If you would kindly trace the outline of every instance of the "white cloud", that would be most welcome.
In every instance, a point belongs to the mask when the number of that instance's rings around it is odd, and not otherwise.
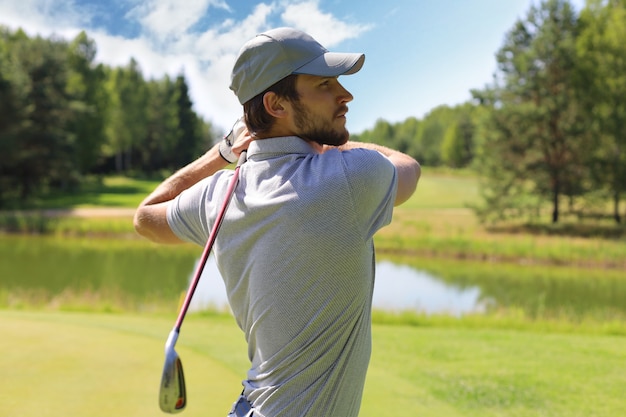
[[[355,38],[372,27],[369,25],[351,24],[343,22],[331,14],[322,12],[319,7],[319,0],[308,0],[296,3],[286,2],[284,11],[281,16],[284,22],[288,25],[299,29],[311,35],[320,43],[326,47],[331,47],[345,40]]]
[[[264,30],[268,27],[270,18],[274,9],[273,5],[259,4],[250,15],[240,22],[230,20],[217,27],[212,28],[201,34],[193,39],[193,47],[194,51],[203,61],[219,61],[226,55],[232,56],[232,62],[241,47],[245,42]]]
[[[176,0],[149,0],[139,4],[128,13],[127,17],[138,21],[146,31],[160,39],[177,38],[185,33],[204,16],[208,12],[210,7],[215,7],[230,10],[228,6],[224,1],[216,0],[187,0],[183,2]]]
[[[30,35],[39,35],[47,37],[53,34],[63,37],[73,37],[80,31],[77,28],[88,23],[91,17],[80,13],[76,8],[73,1],[61,2],[52,2],[44,0],[22,0],[16,1],[4,0],[0,0],[0,24],[4,25],[14,30],[20,28]]]

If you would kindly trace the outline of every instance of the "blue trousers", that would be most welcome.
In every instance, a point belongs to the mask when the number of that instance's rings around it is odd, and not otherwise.
[[[238,399],[233,405],[232,409],[228,415],[228,417],[253,417],[254,413],[253,409],[250,403],[243,394]]]

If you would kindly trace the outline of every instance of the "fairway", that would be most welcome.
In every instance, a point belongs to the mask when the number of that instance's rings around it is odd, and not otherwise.
[[[373,353],[360,416],[365,417],[408,415],[435,417],[482,416],[618,416],[626,407],[626,338],[601,335],[561,334],[485,329],[394,326],[374,325]],[[3,344],[0,372],[1,376],[0,413],[3,417],[82,416],[98,417],[127,416],[139,417],[165,415],[158,409],[157,398],[165,339],[172,325],[173,317],[80,313],[0,311],[0,322]],[[238,394],[247,363],[243,338],[233,319],[227,315],[211,316],[193,314],[185,321],[177,347],[185,368],[189,400],[184,416],[223,417]]]
[[[0,360],[1,387],[0,402],[0,415],[4,417],[41,417],[82,416],[97,417],[128,416],[137,417],[163,415],[158,406],[158,390],[164,358],[163,345],[174,320],[113,315],[84,315],[78,314],[1,312],[0,331],[3,335],[2,356]],[[240,390],[241,372],[236,372],[203,352],[196,351],[185,343],[185,332],[193,333],[200,323],[190,320],[182,331],[181,342],[176,346],[185,367],[189,401],[184,416],[224,416]],[[234,334],[238,336],[237,329],[233,328]]]

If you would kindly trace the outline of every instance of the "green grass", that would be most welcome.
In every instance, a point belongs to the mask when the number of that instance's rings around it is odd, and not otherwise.
[[[562,417],[620,416],[626,406],[626,338],[614,336],[467,328],[458,325],[418,327],[376,324],[373,328],[373,354],[367,378],[361,417],[409,415],[445,417],[470,416]],[[9,417],[76,416],[105,417],[122,415],[137,417],[160,415],[157,399],[165,339],[173,323],[173,317],[154,316],[0,311],[0,328],[4,341],[0,363],[0,415]],[[239,392],[247,367],[246,350],[242,335],[230,316],[193,314],[186,319],[176,348],[185,367],[189,401],[185,416],[224,416]]]
[[[374,354],[368,380],[368,391],[364,403],[364,415],[397,415],[387,410],[407,410],[407,415],[438,416],[609,416],[619,415],[626,402],[621,394],[626,390],[624,338],[553,334],[538,334],[530,332],[479,330],[456,328],[419,328],[374,326]]]
[[[415,194],[402,207],[407,210],[424,209],[453,209],[466,208],[469,204],[477,202],[479,197],[478,188],[478,182],[475,177],[447,171],[442,172],[438,171],[431,172],[428,168],[424,168]]]
[[[107,315],[86,315],[67,313],[52,313],[0,312],[0,328],[3,334],[3,347],[0,359],[0,415],[8,417],[77,416],[101,417],[122,416],[142,417],[160,415],[157,397],[163,358],[163,345],[173,323],[172,318]],[[241,368],[245,355],[241,337],[231,320],[220,318],[206,322],[208,326],[192,318],[185,325],[183,336],[177,346],[177,352],[183,357],[190,399],[186,416],[224,416],[240,390]],[[237,351],[241,357],[239,369],[234,370],[218,358],[200,352],[183,337],[195,335],[212,336],[228,356],[228,345],[237,345]]]
[[[362,408],[361,417],[408,415],[447,417],[468,416],[560,417],[619,416],[626,407],[626,323],[622,317],[590,317],[576,321],[564,316],[534,316],[515,309],[459,318],[375,312],[373,330],[374,344]],[[138,417],[159,415],[157,395],[163,357],[163,345],[176,317],[162,312],[128,313],[83,313],[47,310],[33,311],[0,310],[0,331],[4,338],[0,366],[0,416],[17,417],[74,415],[96,417],[124,415]],[[470,268],[477,274],[488,277],[490,261],[521,269],[518,265],[535,265],[519,277],[517,293],[522,294],[534,269],[553,268],[564,288],[569,287],[568,267],[589,270],[589,280],[612,285],[626,267],[626,228],[608,225],[609,233],[593,233],[601,228],[571,222],[562,226],[515,227],[490,230],[479,224],[467,206],[478,198],[477,183],[471,175],[425,170],[416,194],[395,212],[394,222],[376,236],[377,250],[421,259],[421,267],[437,272],[437,268]],[[242,335],[230,315],[192,314],[185,321],[177,348],[184,361],[190,400],[185,416],[224,416],[237,395],[247,367],[246,350]],[[10,225],[18,232],[33,232],[84,237],[86,241],[111,235],[128,240],[136,239],[130,218],[46,218],[39,216],[24,217],[1,215],[0,229]],[[39,208],[76,207],[135,207],[158,183],[117,177],[93,183],[75,195],[54,196],[40,203]],[[88,311],[108,310],[95,293],[65,295],[76,308]],[[494,292],[498,289],[498,278],[492,277]],[[474,275],[467,274],[468,285]],[[583,227],[592,233],[580,233]]]
[[[136,179],[118,176],[100,178],[95,177],[86,182],[78,192],[66,193],[56,193],[49,196],[36,202],[34,208],[67,208],[72,207],[76,208],[85,207],[135,207],[158,185],[159,181]]]
[[[63,216],[55,217],[47,215],[40,211],[33,212],[8,212],[0,213],[0,232],[4,232],[20,234],[55,235],[64,236],[101,236],[121,237],[136,236],[131,216],[117,216],[85,217]]]

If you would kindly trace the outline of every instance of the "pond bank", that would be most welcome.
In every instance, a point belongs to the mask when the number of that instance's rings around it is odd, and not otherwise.
[[[413,256],[423,258],[484,262],[493,264],[533,265],[550,267],[555,266],[567,266],[585,269],[626,270],[626,239],[621,238],[561,236],[550,233],[538,233],[536,229],[516,228],[509,232],[489,230],[476,224],[468,209],[403,211],[399,209],[391,225],[381,230],[375,237],[377,252],[383,256]],[[132,220],[135,209],[120,207],[80,207],[82,208],[37,210],[14,212],[0,212],[0,233],[32,235],[49,235],[111,239],[143,239],[135,233]]]
[[[375,294],[398,302],[389,309],[388,313],[402,315],[406,313],[416,317],[437,315],[502,318],[534,322],[563,322],[575,325],[594,323],[600,327],[617,323],[620,329],[626,327],[626,278],[621,270],[582,269],[565,266],[543,266],[489,263],[466,260],[445,260],[430,258],[386,256],[378,254],[377,283],[388,287],[378,287]],[[15,308],[124,312],[154,312],[175,310],[180,297],[186,290],[201,248],[194,245],[159,246],[141,239],[101,239],[48,236],[0,235],[0,275],[2,279],[0,290],[0,308]],[[425,308],[442,299],[448,299],[451,293],[458,297],[437,311]],[[461,311],[456,308],[469,301],[473,304]],[[408,304],[399,302],[408,297]]]

